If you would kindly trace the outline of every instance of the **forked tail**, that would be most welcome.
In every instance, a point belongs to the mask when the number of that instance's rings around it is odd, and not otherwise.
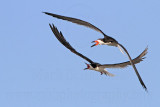
[[[103,73],[108,76],[112,76],[110,77],[116,76],[114,74],[107,72],[109,71],[104,70],[104,72]]]

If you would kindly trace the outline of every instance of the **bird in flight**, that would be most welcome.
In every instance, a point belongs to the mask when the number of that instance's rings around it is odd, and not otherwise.
[[[86,69],[93,70],[100,72],[102,74],[104,74],[109,76],[113,76],[115,75],[110,73],[104,68],[124,68],[128,66],[129,65],[131,65],[130,61],[125,62],[121,63],[113,64],[102,64],[94,62],[90,59],[82,54],[76,51],[69,43],[70,42],[67,42],[62,33],[63,32],[59,32],[57,28],[52,24],[53,25],[49,24],[50,27],[52,31],[55,36],[59,41],[62,44],[67,48],[73,53],[79,56],[89,62],[91,64],[87,64],[86,62],[87,68],[83,69],[86,70]],[[148,48],[146,48],[141,54],[134,59],[132,60],[134,64],[141,63],[139,62],[143,61],[144,57],[147,53]],[[147,91],[147,88],[146,89]]]
[[[144,89],[147,89],[139,73],[138,72],[138,71],[131,58],[128,52],[125,47],[113,38],[107,35],[101,30],[99,28],[88,22],[84,21],[83,20],[70,17],[59,15],[51,13],[46,12],[42,12],[48,15],[52,16],[59,19],[70,21],[70,22],[85,26],[95,30],[103,34],[104,38],[101,38],[94,41],[93,42],[97,43],[91,46],[91,47],[99,45],[106,45],[118,47],[123,54],[123,49],[127,55],[134,70],[139,80],[139,81]]]

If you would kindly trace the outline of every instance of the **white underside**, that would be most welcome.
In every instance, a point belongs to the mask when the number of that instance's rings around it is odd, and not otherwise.
[[[112,42],[104,43],[103,41],[99,40],[97,40],[99,43],[99,45],[107,45],[112,46],[116,46],[116,44],[110,43]],[[118,45],[117,45],[119,49],[122,53],[122,54],[126,55],[125,54],[122,48]]]
[[[109,42],[106,43],[100,40],[96,40],[99,42],[99,45],[105,45],[114,46],[118,46],[116,44]]]
[[[114,74],[110,73],[106,70],[103,68],[99,67],[93,68],[91,67],[88,69],[93,70],[94,70],[104,74],[110,76],[114,76]]]

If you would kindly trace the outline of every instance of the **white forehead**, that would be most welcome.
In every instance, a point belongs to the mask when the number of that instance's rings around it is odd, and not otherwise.
[[[104,43],[103,41],[98,39],[97,41],[98,41],[100,45]]]

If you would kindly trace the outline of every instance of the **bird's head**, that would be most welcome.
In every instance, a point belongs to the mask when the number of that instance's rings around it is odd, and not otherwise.
[[[102,45],[104,43],[102,38],[96,40],[91,42],[92,43],[96,43],[91,46],[92,47],[99,45]]]

